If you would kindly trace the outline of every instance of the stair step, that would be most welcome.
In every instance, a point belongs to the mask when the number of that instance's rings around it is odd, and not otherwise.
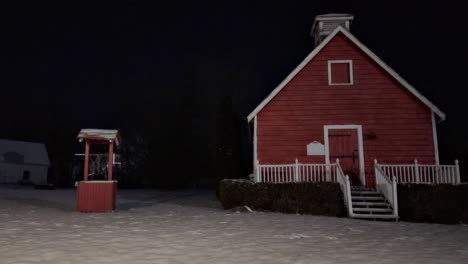
[[[390,206],[389,203],[385,202],[352,202],[352,205],[355,206]]]
[[[351,191],[351,194],[354,195],[369,195],[373,196],[378,195],[380,196],[381,194],[379,192],[375,191]]]
[[[351,191],[367,191],[376,192],[376,189],[363,187],[351,187]]]
[[[353,212],[358,212],[375,213],[392,213],[393,211],[392,209],[386,208],[352,208]]]
[[[355,214],[351,215],[352,218],[363,219],[380,219],[393,220],[397,220],[398,218],[397,216],[391,215],[381,215],[363,214]]]
[[[385,201],[385,198],[381,196],[352,196],[352,201],[357,201],[357,200],[361,201],[365,200],[363,201]]]

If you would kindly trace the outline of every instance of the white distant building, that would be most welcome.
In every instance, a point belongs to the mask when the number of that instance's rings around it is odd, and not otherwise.
[[[48,171],[50,164],[45,144],[41,143],[26,142],[0,139],[0,183],[12,183],[27,182],[35,184],[46,184]]]

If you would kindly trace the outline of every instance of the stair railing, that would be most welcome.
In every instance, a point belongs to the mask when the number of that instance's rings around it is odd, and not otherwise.
[[[351,186],[349,178],[349,176],[344,174],[339,162],[339,158],[336,161],[336,178],[338,183],[339,183],[341,190],[343,194],[344,203],[350,217],[354,216],[353,215],[352,205]]]
[[[376,188],[387,200],[391,205],[393,209],[393,215],[398,218],[398,205],[397,186],[396,179],[393,175],[391,179],[384,173],[384,172],[380,167],[377,161],[378,160],[374,160],[374,165],[376,180]]]

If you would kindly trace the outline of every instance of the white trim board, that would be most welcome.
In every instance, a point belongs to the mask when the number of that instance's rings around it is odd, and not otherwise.
[[[331,86],[341,86],[352,85],[354,84],[353,73],[353,61],[351,60],[328,60],[328,85]],[[348,83],[332,83],[332,75],[331,70],[332,64],[336,64],[334,63],[338,64],[343,63],[347,63],[349,66],[349,78],[350,82]]]
[[[255,117],[254,120],[254,125],[253,123],[254,129],[253,127],[254,132],[253,139],[253,159],[254,173],[256,174],[255,168],[256,164],[257,159],[258,161],[257,152],[257,117]]]
[[[424,104],[432,110],[442,121],[446,119],[446,115],[442,111],[419,92],[411,85],[399,75],[376,55],[363,44],[347,30],[343,26],[338,26],[335,30],[322,41],[300,64],[277,86],[247,117],[248,121],[251,122],[254,117],[287,85],[321,50],[340,32],[344,34],[349,39],[371,58],[389,74],[411,93],[415,96]]]
[[[435,116],[434,112],[431,113],[432,124],[433,140],[434,148],[435,158],[436,164],[440,164],[439,155],[438,143],[437,132]]]
[[[328,131],[331,129],[357,129],[358,147],[359,156],[360,178],[361,182],[363,186],[366,186],[365,168],[364,155],[363,139],[362,130],[362,126],[360,125],[324,125],[324,131],[325,153],[325,160],[326,164],[330,164],[329,141],[329,135]]]

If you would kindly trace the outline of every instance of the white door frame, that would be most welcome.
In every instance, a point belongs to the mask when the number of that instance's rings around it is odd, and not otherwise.
[[[357,129],[358,147],[359,156],[360,176],[361,183],[365,186],[366,186],[364,159],[363,139],[362,130],[362,126],[360,125],[324,125],[324,132],[325,154],[325,160],[327,164],[330,164],[329,143],[329,133],[328,133],[330,129]]]

